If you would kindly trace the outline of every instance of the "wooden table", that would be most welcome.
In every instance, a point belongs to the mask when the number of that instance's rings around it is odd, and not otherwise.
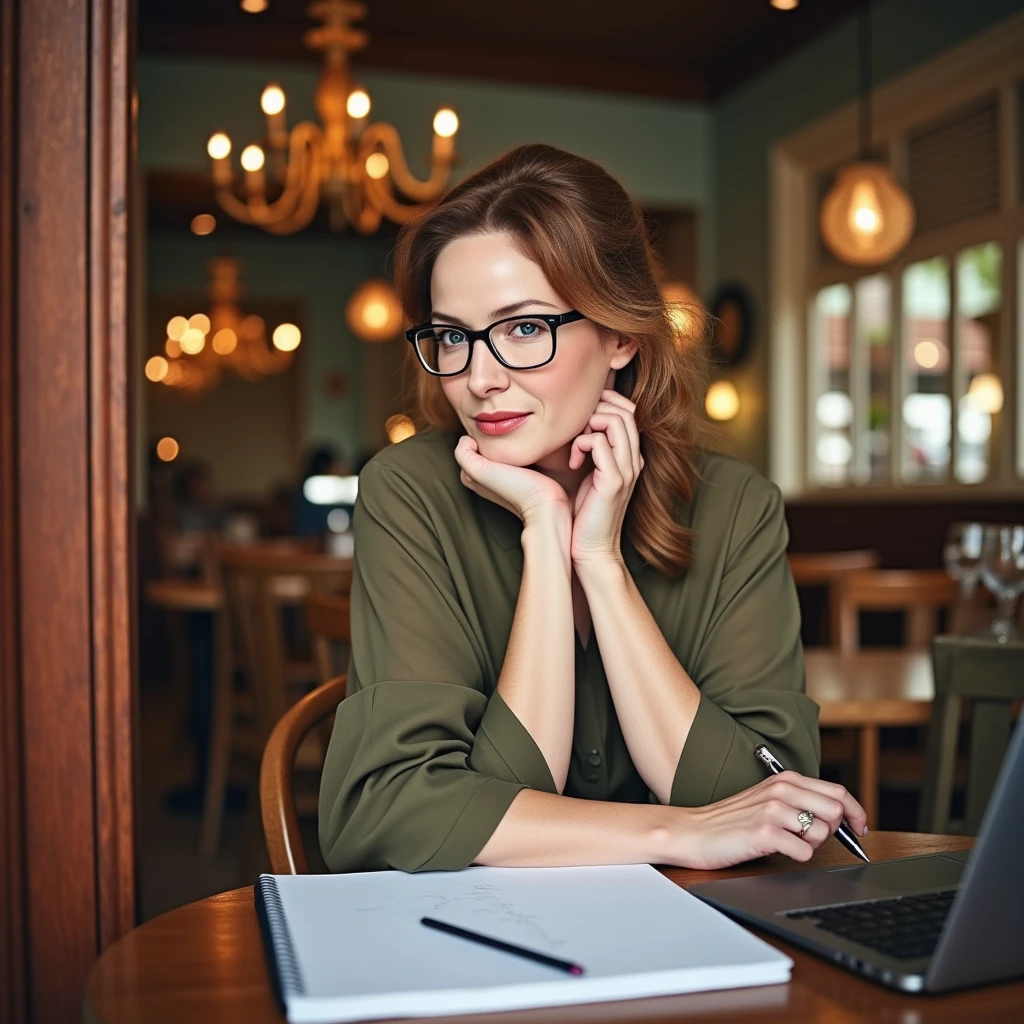
[[[84,1005],[85,1019],[93,1024],[125,1024],[187,1021],[191,1024],[215,1024],[277,1022],[283,1020],[273,1000],[254,908],[252,888],[243,888],[182,907],[140,926],[111,947],[94,965],[87,982]],[[1017,1019],[1024,1011],[1024,981],[936,997],[909,996],[890,991],[767,935],[763,936],[796,961],[789,984],[632,1001],[444,1019],[492,1024],[616,1022],[712,1019],[718,1024],[739,1024],[806,1021],[890,1021],[917,1024],[940,1021]],[[969,838],[871,832],[863,842],[873,859],[968,848],[974,841]],[[725,871],[709,872],[666,869],[667,876],[684,887],[714,878],[787,870],[799,866],[780,856]],[[837,842],[827,842],[815,857],[815,865],[836,866],[854,860]],[[614,942],[614,922],[610,922],[609,935]]]
[[[879,728],[887,726],[919,726],[928,724],[935,693],[930,655],[928,651],[871,650],[842,654],[829,650],[809,650],[805,652],[807,693],[820,705],[819,726],[858,729],[858,797],[866,810],[870,827],[877,827],[878,791]]]

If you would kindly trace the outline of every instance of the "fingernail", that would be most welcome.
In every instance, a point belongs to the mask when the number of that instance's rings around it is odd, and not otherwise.
[[[867,825],[865,825],[861,833],[862,836],[866,836],[868,833],[869,829]]]

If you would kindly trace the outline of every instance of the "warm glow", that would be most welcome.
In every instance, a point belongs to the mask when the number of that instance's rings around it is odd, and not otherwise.
[[[170,386],[176,386],[181,383],[184,375],[182,363],[175,361],[169,362],[167,373],[163,381],[164,384]]]
[[[285,107],[285,94],[279,85],[273,84],[267,86],[262,93],[260,102],[261,108],[266,115],[275,115],[280,113]]]
[[[771,6],[777,10],[788,11],[796,9],[799,5],[799,0],[770,0]]]
[[[714,420],[723,421],[731,420],[737,415],[739,408],[739,397],[735,386],[731,381],[721,380],[713,383],[708,390],[705,405],[708,416]]]
[[[386,341],[398,335],[403,322],[401,305],[391,282],[382,278],[374,278],[362,282],[346,304],[346,321],[353,333],[364,340],[375,342]]]
[[[183,316],[174,316],[168,322],[166,328],[167,337],[178,342],[189,326],[188,320]]]
[[[258,171],[263,167],[265,159],[264,153],[261,147],[253,144],[246,147],[242,152],[240,159],[243,169],[248,172],[254,172]]]
[[[181,350],[186,354],[195,355],[202,351],[205,345],[205,336],[200,330],[190,327],[183,335],[180,341]]]
[[[233,330],[229,328],[222,328],[215,333],[211,341],[213,351],[219,355],[228,355],[237,347],[237,336]]]
[[[254,341],[259,339],[264,335],[265,325],[263,319],[257,315],[253,314],[245,317],[241,322],[239,326],[239,332],[242,337]]]
[[[240,0],[240,6],[243,11],[252,14],[257,14],[266,10],[269,5],[268,0]]]
[[[661,286],[661,291],[668,315],[676,335],[677,346],[681,348],[698,337],[703,326],[702,304],[691,288],[682,282],[667,282]]]
[[[441,108],[435,115],[433,122],[433,127],[436,134],[442,137],[450,137],[454,135],[458,129],[459,123],[458,117],[452,109],[448,108]]]
[[[204,336],[208,334],[211,327],[211,323],[209,317],[202,313],[197,313],[190,317],[188,321],[188,327],[198,331]]]
[[[216,220],[214,216],[208,213],[202,213],[195,216],[192,220],[190,225],[192,233],[198,236],[203,236],[208,235],[214,231],[216,227]]]
[[[366,91],[361,89],[357,89],[350,93],[347,100],[346,109],[349,116],[354,119],[360,119],[366,117],[370,111],[371,105],[370,97]]]
[[[159,459],[165,462],[173,461],[178,455],[180,450],[178,442],[173,437],[165,436],[158,441],[156,447],[156,453]]]
[[[989,373],[977,375],[971,382],[967,396],[970,405],[977,411],[991,415],[998,413],[1002,409],[1004,396],[1001,381],[996,375]]]
[[[925,369],[933,369],[938,365],[940,358],[940,350],[937,342],[931,339],[923,339],[915,345],[913,354],[916,363],[921,367]]]
[[[299,345],[301,341],[301,331],[296,325],[289,323],[282,323],[275,328],[272,335],[272,343],[279,351],[286,352],[294,351]]]
[[[211,136],[208,142],[207,148],[209,156],[215,160],[225,159],[231,153],[231,142],[229,137],[223,132],[218,132]]]
[[[367,158],[365,164],[366,173],[371,179],[378,180],[383,178],[388,174],[389,168],[389,162],[387,157],[384,153],[378,152],[370,154]]]
[[[416,434],[416,429],[411,419],[407,416],[403,414],[398,414],[388,418],[385,423],[385,430],[388,438],[391,443],[398,443]]]
[[[168,338],[165,343],[165,351],[167,356],[172,359],[176,359],[181,355],[182,351],[181,345],[179,339]]]
[[[168,369],[168,362],[164,357],[157,355],[150,358],[145,365],[145,375],[150,381],[157,382],[162,380],[166,377]]]
[[[852,231],[869,236],[875,236],[882,230],[883,220],[876,190],[870,182],[865,181],[857,184],[853,192],[849,217],[849,226]]]

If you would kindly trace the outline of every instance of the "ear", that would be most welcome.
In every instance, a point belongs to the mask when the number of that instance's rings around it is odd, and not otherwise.
[[[610,362],[610,368],[614,370],[622,369],[632,360],[636,353],[638,346],[637,340],[618,335],[615,340]]]

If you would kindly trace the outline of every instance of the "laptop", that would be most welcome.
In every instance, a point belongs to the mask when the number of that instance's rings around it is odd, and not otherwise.
[[[907,992],[939,992],[1024,976],[1024,727],[1016,728],[972,850],[839,867],[713,881],[693,886],[689,891],[722,911],[886,985]]]

